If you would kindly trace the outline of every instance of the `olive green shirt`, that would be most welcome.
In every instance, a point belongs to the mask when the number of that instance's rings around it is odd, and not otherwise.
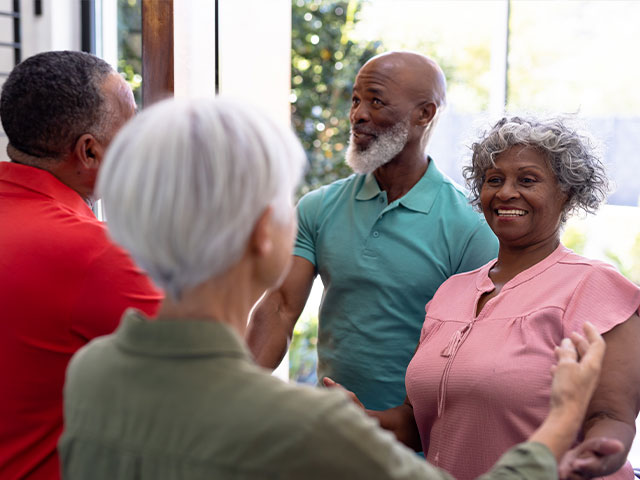
[[[253,363],[241,338],[224,323],[201,321],[149,321],[138,312],[128,311],[115,334],[94,340],[75,355],[69,366],[64,392],[65,429],[59,444],[63,479],[154,479],[358,479],[445,479],[451,476],[430,465],[399,443],[347,399],[342,392],[320,390],[286,384]],[[487,478],[557,478],[556,462],[548,449],[540,444],[530,443],[518,446],[505,455]]]

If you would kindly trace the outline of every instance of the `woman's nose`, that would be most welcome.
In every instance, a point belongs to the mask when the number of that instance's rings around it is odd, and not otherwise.
[[[519,197],[519,192],[516,185],[512,182],[508,181],[505,181],[500,188],[496,194],[499,199],[503,200],[507,200],[513,198]]]

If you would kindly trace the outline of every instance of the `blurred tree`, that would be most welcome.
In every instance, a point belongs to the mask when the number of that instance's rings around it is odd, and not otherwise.
[[[317,341],[318,321],[317,314],[303,314],[296,324],[294,330],[289,352],[289,378],[297,383],[316,384],[317,380],[316,368],[317,362]]]
[[[636,284],[640,286],[640,233],[635,238],[635,239],[629,251],[625,252],[611,248],[606,249],[605,253],[607,257],[619,270],[623,275]]]
[[[344,152],[348,143],[350,125],[348,116],[351,100],[351,92],[356,73],[365,61],[383,50],[381,42],[354,41],[350,35],[358,19],[362,4],[361,0],[292,0],[292,91],[290,96],[293,127],[297,133],[308,156],[309,169],[300,192],[302,194],[352,173],[344,162]]]
[[[142,0],[118,0],[118,70],[133,90],[135,99],[139,108],[141,107],[142,67],[141,55],[142,49],[142,31],[141,8]]]
[[[587,236],[583,224],[574,223],[567,226],[562,234],[561,239],[562,244],[574,251],[576,253],[582,255],[584,252],[585,247],[587,243]]]

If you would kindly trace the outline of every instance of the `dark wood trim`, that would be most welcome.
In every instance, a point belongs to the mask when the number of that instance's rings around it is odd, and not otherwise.
[[[22,61],[21,42],[20,1],[20,0],[13,0],[13,13],[14,11],[13,23],[14,33],[13,37],[14,41],[14,65],[18,65]]]
[[[215,62],[215,93],[218,94],[219,92],[219,37],[219,24],[218,19],[219,17],[218,0],[215,0],[214,12],[215,18],[214,48]]]
[[[82,0],[81,5],[81,50],[88,53],[94,54],[96,53],[95,32],[95,0]]]
[[[173,34],[173,0],[142,0],[142,75],[143,79],[142,90],[142,100],[143,106],[148,106],[157,101],[173,95],[174,89],[174,68],[173,53],[174,49]]]

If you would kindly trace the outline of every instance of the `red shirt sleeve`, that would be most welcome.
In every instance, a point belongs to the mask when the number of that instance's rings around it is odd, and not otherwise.
[[[110,243],[87,267],[85,278],[78,290],[71,316],[71,330],[88,341],[95,337],[111,333],[116,329],[125,310],[129,308],[136,308],[151,316],[155,315],[162,298],[161,292],[133,261],[125,251]]]

